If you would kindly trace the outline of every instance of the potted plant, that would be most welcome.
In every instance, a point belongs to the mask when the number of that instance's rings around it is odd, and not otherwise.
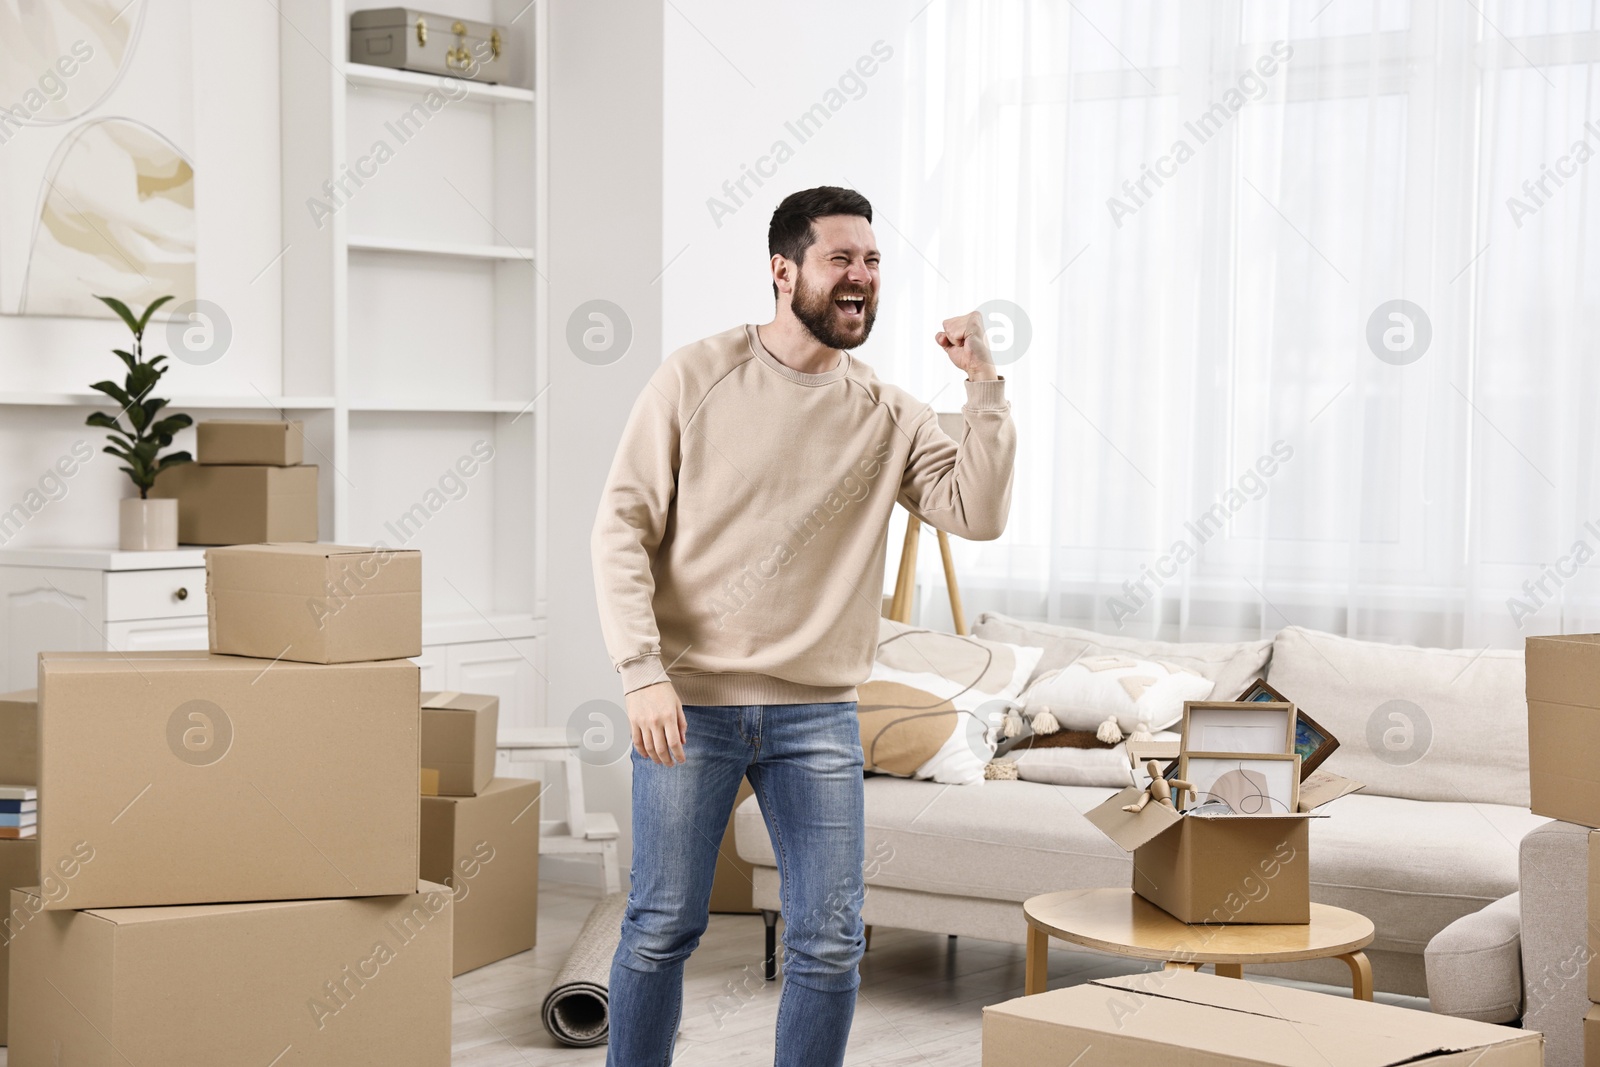
[[[102,450],[125,461],[120,469],[127,473],[138,491],[138,497],[121,500],[119,515],[119,547],[123,550],[156,550],[177,548],[178,526],[177,499],[149,499],[148,494],[162,470],[193,461],[188,451],[160,452],[172,444],[174,434],[192,425],[192,417],[180,413],[157,417],[168,401],[150,394],[166,371],[164,355],[145,360],[143,350],[143,335],[154,313],[174,297],[168,295],[151,302],[138,317],[121,300],[97,295],[128,326],[133,335],[132,351],[113,349],[128,369],[122,387],[107,379],[90,386],[122,406],[116,416],[97,411],[87,416],[86,425],[107,429],[110,443]],[[125,416],[129,425],[126,429],[120,420]]]

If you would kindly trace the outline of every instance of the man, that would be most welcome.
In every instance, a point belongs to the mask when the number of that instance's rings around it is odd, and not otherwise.
[[[976,541],[1000,537],[1009,509],[1016,430],[977,313],[947,320],[934,340],[966,375],[965,431],[959,445],[940,429],[934,412],[848,354],[867,340],[878,310],[879,262],[867,199],[848,189],[822,187],[792,194],[779,205],[769,227],[769,254],[777,311],[769,324],[739,326],[676,351],[655,371],[633,408],[606,483],[591,540],[603,636],[624,684],[633,745],[631,891],[610,978],[609,1067],[654,1067],[669,1063],[682,1012],[682,967],[705,929],[718,848],[742,777],[752,783],[778,859],[784,909],[784,983],[777,1017],[776,1067],[824,1067],[841,1064],[854,1010],[863,947],[863,758],[856,715],[856,685],[868,677],[876,648],[888,523],[896,500],[933,526]]]

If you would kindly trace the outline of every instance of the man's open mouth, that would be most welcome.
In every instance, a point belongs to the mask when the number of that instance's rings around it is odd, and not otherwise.
[[[861,294],[844,294],[835,297],[834,302],[846,317],[857,318],[864,314],[865,296]]]

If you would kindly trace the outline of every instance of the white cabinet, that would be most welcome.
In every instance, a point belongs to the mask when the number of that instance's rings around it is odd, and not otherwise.
[[[544,642],[542,635],[424,646],[423,656],[418,659],[423,668],[422,687],[426,690],[450,690],[496,695],[500,700],[499,726],[501,733],[545,725]]]
[[[106,549],[15,549],[0,553],[0,691],[34,688],[37,678],[37,654],[42,651],[118,651],[166,649],[204,649],[207,645],[203,549],[182,549],[166,552],[123,552]]]
[[[206,649],[208,642],[203,548],[148,553],[82,549],[0,549],[0,692],[34,688],[36,680],[39,651],[144,651]],[[452,690],[499,696],[501,732],[545,726],[544,623],[524,614],[425,620],[423,654],[417,658],[423,691]]]

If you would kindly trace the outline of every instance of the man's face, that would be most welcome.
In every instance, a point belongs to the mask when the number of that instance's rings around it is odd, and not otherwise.
[[[820,343],[835,349],[853,349],[866,342],[876,317],[879,281],[879,256],[870,224],[860,216],[824,216],[813,221],[814,240],[796,274],[791,306],[795,316]]]

